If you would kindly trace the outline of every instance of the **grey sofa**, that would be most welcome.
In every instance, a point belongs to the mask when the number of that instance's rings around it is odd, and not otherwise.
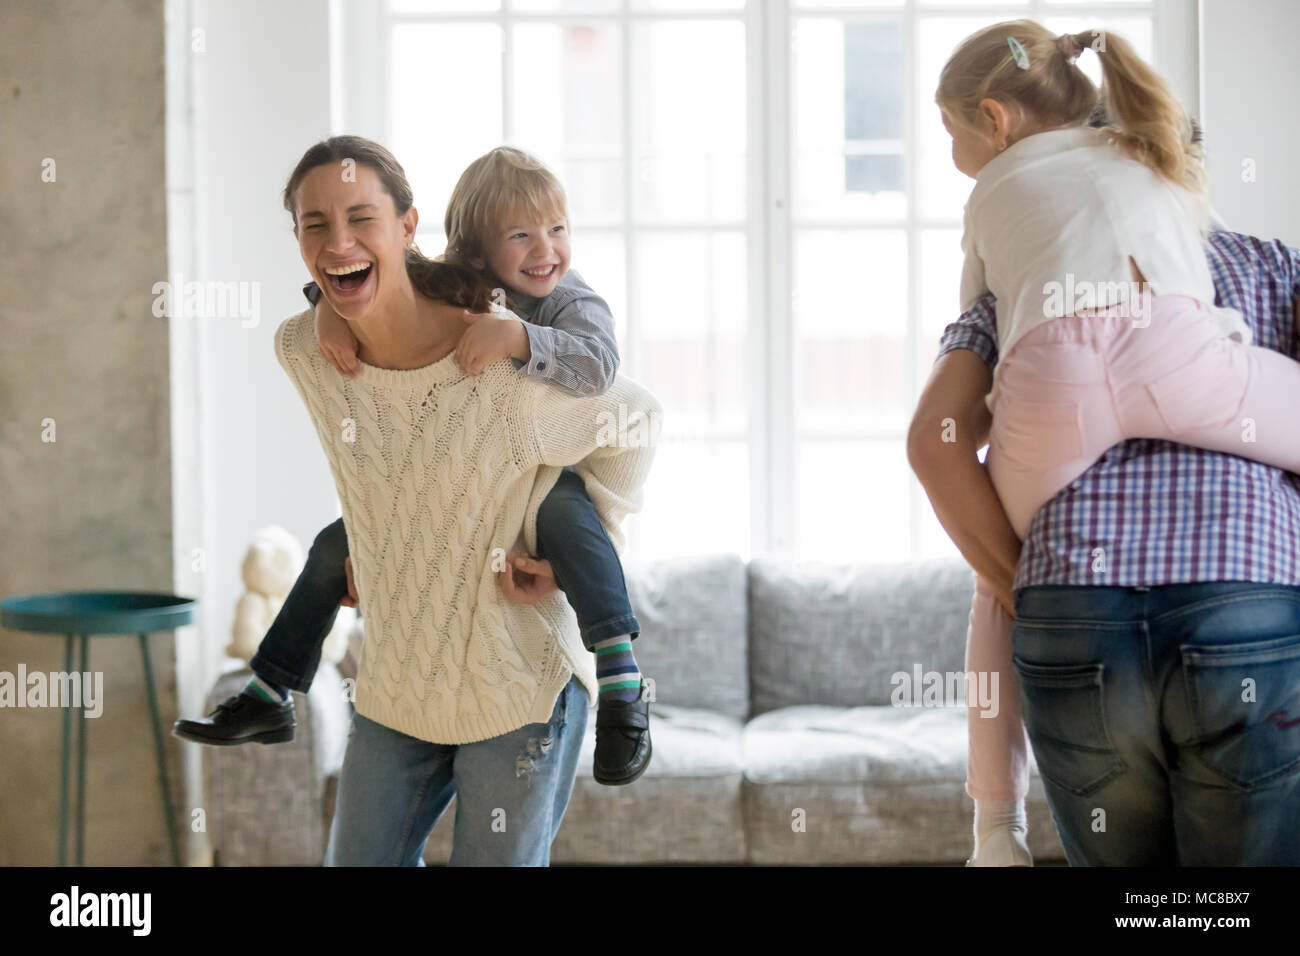
[[[708,555],[628,567],[629,590],[643,630],[634,647],[643,673],[653,683],[652,728],[655,758],[644,776],[630,787],[599,786],[591,776],[595,711],[591,711],[573,796],[552,852],[553,863],[959,864],[970,854],[972,803],[964,789],[967,748],[965,707],[893,706],[896,673],[962,672],[972,575],[957,561],[851,566]],[[209,827],[220,864],[307,864],[321,861],[349,708],[334,668],[325,668],[309,696],[298,696],[300,737],[290,745],[208,751]],[[1028,801],[1031,849],[1039,863],[1065,859],[1035,768]],[[425,861],[445,862],[450,851],[454,803],[429,837]],[[236,673],[212,692],[214,703],[244,679]]]

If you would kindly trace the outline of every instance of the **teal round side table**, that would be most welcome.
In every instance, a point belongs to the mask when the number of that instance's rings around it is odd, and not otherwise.
[[[65,673],[73,673],[74,643],[79,649],[79,673],[88,673],[88,645],[90,636],[138,635],[153,730],[156,760],[173,865],[179,866],[180,859],[167,774],[162,730],[147,637],[149,633],[175,629],[192,623],[197,600],[169,594],[132,591],[76,591],[23,596],[0,601],[0,627],[26,632],[63,634],[65,638]],[[64,706],[58,866],[66,866],[72,719],[74,709],[83,714],[78,734],[77,785],[76,866],[84,865],[86,722],[83,697],[76,707]]]

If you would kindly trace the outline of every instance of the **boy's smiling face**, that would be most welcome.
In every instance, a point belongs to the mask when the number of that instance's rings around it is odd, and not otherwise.
[[[472,260],[471,265],[480,269],[485,266],[512,291],[539,298],[549,295],[567,272],[570,262],[570,246],[567,220],[555,212],[548,219],[532,222],[533,216],[515,214],[508,216],[503,225],[485,242],[485,258]]]

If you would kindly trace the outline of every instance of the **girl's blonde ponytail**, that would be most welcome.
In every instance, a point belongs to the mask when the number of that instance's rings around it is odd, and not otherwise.
[[[1195,140],[1192,122],[1172,89],[1135,51],[1128,41],[1114,34],[1090,31],[1075,35],[1076,42],[1083,37],[1091,38],[1087,44],[1099,55],[1104,81],[1101,91],[1112,131],[1120,145],[1133,157],[1167,180],[1186,189],[1202,202],[1209,200],[1203,149]]]

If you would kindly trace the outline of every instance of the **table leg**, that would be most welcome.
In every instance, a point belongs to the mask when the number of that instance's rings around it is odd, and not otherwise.
[[[139,634],[148,699],[150,707],[154,736],[157,765],[161,787],[165,818],[170,846],[173,866],[181,866],[168,779],[163,738],[148,646],[147,634]]]
[[[66,706],[63,710],[63,728],[61,762],[61,780],[58,839],[57,844],[57,866],[64,867],[67,863],[67,847],[71,741],[71,709]],[[65,674],[72,671],[75,635],[69,634],[65,636]]]
[[[85,800],[86,757],[88,722],[84,716],[84,693],[77,706],[78,726],[77,828],[76,835],[76,863],[78,867],[84,866]],[[80,636],[80,671],[83,681],[88,673],[88,653],[89,635],[84,634]]]

